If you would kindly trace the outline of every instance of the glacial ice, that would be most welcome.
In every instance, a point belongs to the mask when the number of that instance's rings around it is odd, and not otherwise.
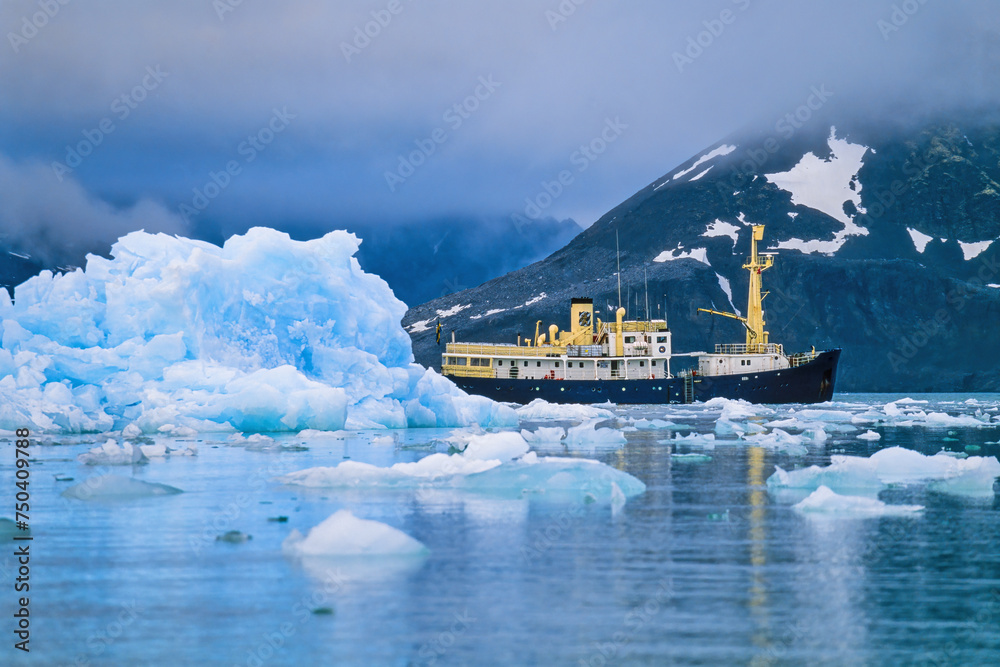
[[[61,496],[81,500],[125,500],[159,496],[180,494],[182,490],[165,484],[155,483],[113,475],[102,475],[89,478],[83,482],[71,486],[62,492]]]
[[[881,435],[875,431],[869,430],[864,433],[857,436],[857,438],[869,441],[877,441],[881,439]]]
[[[607,409],[591,405],[561,404],[550,403],[542,399],[534,399],[531,403],[516,409],[516,414],[521,421],[578,421],[602,418],[607,419],[615,417],[614,413]]]
[[[813,466],[798,470],[786,471],[776,465],[776,472],[767,480],[768,487],[775,490],[786,489],[814,490],[824,485],[838,492],[858,492],[871,494],[890,484],[931,483],[931,488],[942,492],[974,496],[987,496],[993,493],[994,480],[1000,476],[1000,462],[994,457],[970,457],[963,459],[941,454],[929,456],[899,447],[891,447],[875,453],[869,458],[839,455],[832,456],[830,465],[825,467]]]
[[[142,449],[125,442],[119,447],[114,439],[110,439],[102,446],[94,448],[78,456],[76,460],[86,465],[105,465],[109,466],[120,465],[137,465],[147,463],[148,459]]]
[[[363,272],[354,256],[360,242],[354,235],[338,230],[318,239],[301,242],[273,229],[255,228],[227,240],[223,247],[184,238],[136,232],[123,236],[111,249],[112,259],[89,255],[86,268],[57,276],[46,270],[15,288],[13,303],[6,292],[0,292],[0,429],[27,427],[40,432],[104,432],[128,428],[128,438],[167,430],[174,435],[213,431],[269,432],[358,428],[444,427],[469,425],[516,426],[517,416],[510,408],[478,396],[469,396],[438,374],[413,363],[410,339],[399,323],[406,309],[380,277]]]
[[[619,446],[626,444],[626,438],[620,430],[612,428],[597,428],[596,425],[602,420],[598,419],[593,419],[568,429],[565,441],[569,447],[592,447],[597,445],[610,446]]]
[[[566,431],[561,427],[539,427],[534,431],[522,430],[521,435],[526,441],[533,444],[552,443],[561,441],[566,436]]]
[[[889,505],[875,498],[856,496],[839,495],[826,486],[820,486],[807,497],[793,506],[794,510],[810,514],[822,514],[844,516],[876,517],[881,516],[902,516],[911,515],[922,511],[925,507],[918,505]]]
[[[293,530],[282,544],[282,550],[286,555],[302,557],[307,556],[417,556],[426,554],[429,550],[422,543],[399,530],[384,523],[357,518],[348,510],[340,510],[312,528],[305,537],[297,530]]]
[[[413,463],[398,463],[386,468],[360,462],[346,461],[332,467],[315,467],[290,473],[276,478],[281,483],[312,488],[456,489],[506,497],[521,497],[526,494],[546,494],[555,498],[569,497],[585,501],[607,501],[611,499],[613,482],[628,497],[641,494],[646,486],[635,477],[594,460],[563,457],[539,457],[533,451],[514,458],[514,454],[522,449],[523,438],[516,433],[486,435],[485,444],[473,451],[454,454],[433,453]],[[498,457],[487,460],[474,458],[488,453]],[[516,436],[520,443],[513,438],[496,438],[502,435]]]
[[[464,458],[473,460],[486,461],[496,460],[503,461],[508,461],[519,458],[528,453],[529,447],[526,441],[519,432],[501,432],[473,436],[462,454]]]

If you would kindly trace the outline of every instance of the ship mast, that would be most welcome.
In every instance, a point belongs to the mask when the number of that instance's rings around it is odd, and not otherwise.
[[[758,253],[757,242],[763,240],[764,225],[752,225],[751,253],[742,267],[750,272],[748,295],[747,316],[743,317],[732,313],[722,312],[709,309],[699,308],[698,311],[726,317],[740,321],[746,329],[746,352],[751,353],[759,353],[766,352],[765,347],[768,343],[768,332],[764,330],[765,323],[763,315],[762,302],[769,292],[762,292],[762,280],[761,275],[763,271],[773,266],[774,256],[768,253]]]
[[[747,331],[746,340],[748,350],[754,345],[764,345],[768,343],[768,332],[764,330],[764,322],[762,302],[767,293],[762,291],[762,280],[761,275],[763,271],[772,267],[774,262],[774,257],[770,254],[759,254],[757,248],[757,242],[763,240],[765,225],[753,225],[752,230],[751,253],[743,267],[749,271],[750,275],[746,324]]]

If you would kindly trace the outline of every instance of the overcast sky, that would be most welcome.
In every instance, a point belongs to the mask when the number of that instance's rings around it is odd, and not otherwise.
[[[510,216],[564,171],[571,175],[543,213],[589,225],[608,209],[704,148],[750,122],[772,122],[808,99],[812,86],[827,86],[839,103],[879,113],[909,113],[939,105],[994,103],[997,97],[1000,8],[990,0],[669,1],[659,0],[505,0],[466,2],[435,0],[352,0],[296,2],[253,0],[107,1],[3,0],[0,11],[0,230],[18,239],[94,233],[112,236],[138,226],[181,233],[192,222],[211,220],[236,228],[257,224],[310,223],[323,230],[350,223],[411,223],[443,215]]]

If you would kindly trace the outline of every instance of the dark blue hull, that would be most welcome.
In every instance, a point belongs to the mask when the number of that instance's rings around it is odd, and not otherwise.
[[[617,380],[539,380],[450,377],[465,392],[486,396],[494,400],[526,404],[538,397],[552,403],[599,403],[607,401],[618,404],[660,404],[685,402],[685,378]],[[743,375],[709,376],[694,376],[691,388],[694,401],[705,401],[717,397],[745,400],[754,403],[814,403],[832,400],[841,349],[834,349],[819,354],[813,361],[794,368]]]

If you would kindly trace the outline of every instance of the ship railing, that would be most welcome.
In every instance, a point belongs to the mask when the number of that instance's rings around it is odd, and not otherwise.
[[[442,365],[442,374],[447,376],[462,377],[473,377],[492,378],[496,377],[495,369],[488,367],[478,367],[462,365]]]
[[[669,330],[665,321],[661,320],[654,320],[650,321],[624,321],[622,326],[623,332],[630,333],[639,333],[666,332]],[[603,335],[608,335],[616,332],[616,322],[602,322],[599,333]]]
[[[783,356],[783,348],[781,344],[768,343],[764,344],[715,344],[715,354],[733,355],[750,354],[775,354]]]
[[[458,356],[467,355],[502,357],[531,357],[560,356],[566,353],[566,346],[526,346],[495,344],[481,344],[447,343],[445,354]]]
[[[789,363],[792,368],[806,364],[816,359],[820,355],[815,352],[804,352],[794,354],[789,357]]]

